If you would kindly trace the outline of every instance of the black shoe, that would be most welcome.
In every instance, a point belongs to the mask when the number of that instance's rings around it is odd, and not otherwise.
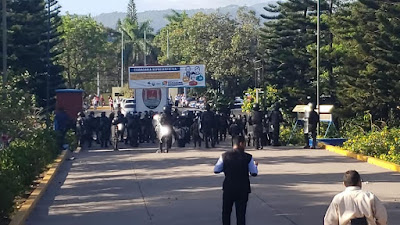
[[[307,149],[311,148],[309,147],[311,146],[305,146],[302,148]]]

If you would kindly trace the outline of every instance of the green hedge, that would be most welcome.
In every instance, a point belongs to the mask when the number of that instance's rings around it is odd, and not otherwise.
[[[0,218],[6,217],[14,210],[14,199],[25,192],[40,173],[44,170],[46,166],[54,160],[59,152],[57,147],[55,135],[54,131],[46,130],[37,130],[26,136],[22,139],[17,139],[12,142],[10,146],[0,152]]]
[[[389,129],[386,127],[379,131],[374,131],[367,133],[361,133],[352,137],[346,142],[344,144],[344,149],[357,153],[364,154],[362,155],[372,156],[380,159],[398,164],[400,164],[400,128],[393,128]]]

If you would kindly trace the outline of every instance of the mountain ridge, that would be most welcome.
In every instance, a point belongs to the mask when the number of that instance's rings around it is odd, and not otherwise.
[[[233,17],[235,16],[238,9],[242,7],[255,11],[257,16],[268,13],[262,8],[269,4],[273,4],[277,2],[277,0],[266,0],[266,3],[259,3],[254,5],[248,6],[229,5],[215,9],[211,8],[204,8],[185,10],[174,10],[180,13],[184,11],[190,16],[192,16],[197,13],[202,12],[206,14],[217,13],[228,14]],[[167,19],[165,19],[165,16],[171,14],[173,9],[169,9],[165,10],[153,10],[141,12],[137,13],[139,23],[144,22],[150,19],[151,26],[156,32],[167,25],[168,23]],[[122,12],[114,12],[110,13],[102,13],[98,15],[93,17],[96,21],[102,24],[106,27],[115,29],[117,25],[118,20],[121,20],[126,17],[126,13]]]

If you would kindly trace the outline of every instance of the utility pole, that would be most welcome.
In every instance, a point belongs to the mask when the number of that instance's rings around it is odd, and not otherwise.
[[[144,31],[144,66],[147,66],[146,57],[147,59],[147,49],[146,46],[147,48],[146,43],[147,39],[146,34],[146,28]]]
[[[256,65],[255,70],[255,81],[256,97],[256,103],[259,103],[259,94],[258,81],[260,77],[260,72],[262,68],[263,68],[261,64],[261,60],[256,60],[255,62],[254,60],[255,67]],[[257,68],[257,64],[260,63],[260,64]]]
[[[167,59],[169,59],[169,30],[167,30]]]
[[[121,40],[121,88],[123,88],[123,84],[124,70],[124,32],[121,28],[122,39]]]
[[[47,20],[48,24],[47,33],[47,57],[46,70],[47,68],[46,75],[46,123],[48,129],[50,126],[50,89],[50,83],[49,79],[50,73],[50,40],[51,20],[51,4],[50,0],[47,0]]]
[[[6,0],[2,0],[2,43],[3,52],[2,57],[3,57],[2,61],[3,71],[3,92],[4,90],[5,92],[5,88],[7,81],[7,17]],[[6,97],[6,93],[4,92],[3,95],[4,100]]]
[[[320,89],[319,85],[320,81],[320,15],[320,0],[317,0],[317,85],[316,102],[317,112],[319,116],[320,114]],[[317,132],[319,136],[319,132],[320,134],[320,128],[318,124],[318,126]]]
[[[100,96],[100,78],[99,67],[98,65],[97,72],[97,96]]]

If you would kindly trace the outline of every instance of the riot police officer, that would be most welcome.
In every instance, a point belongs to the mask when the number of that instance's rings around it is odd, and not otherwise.
[[[280,146],[279,138],[280,130],[280,124],[283,120],[283,118],[282,114],[279,109],[279,105],[277,104],[275,104],[274,110],[271,112],[270,119],[272,131],[272,145],[275,146]]]
[[[166,153],[168,153],[172,145],[172,133],[173,129],[172,128],[173,120],[171,112],[171,107],[168,105],[163,107],[163,112],[161,115],[160,122],[161,126],[162,126],[166,127],[169,132],[170,133],[163,134],[159,134],[160,140],[160,147],[159,152],[163,152],[163,148],[164,144],[166,145],[166,149],[164,151]],[[161,138],[160,135],[163,135]]]
[[[92,144],[93,138],[93,133],[96,133],[97,136],[97,129],[98,131],[97,123],[96,119],[94,115],[94,111],[90,112],[89,116],[86,120],[87,124],[86,122],[85,128],[87,131],[86,139],[88,143],[88,147],[90,148]],[[96,141],[97,143],[97,140]]]
[[[211,146],[214,147],[215,147],[215,143],[213,134],[213,130],[215,123],[214,114],[211,110],[211,108],[209,104],[206,104],[205,107],[206,111],[202,113],[201,118],[201,130],[203,134],[204,139],[206,148],[209,148],[209,142],[211,139]]]
[[[254,104],[253,109],[252,115],[251,115],[253,127],[253,132],[255,144],[256,149],[262,149],[263,147],[261,141],[262,136],[263,132],[263,116],[258,104]]]
[[[113,125],[117,126],[118,124],[122,124],[121,129],[120,131],[119,129],[116,135],[118,135],[117,137],[121,143],[122,142],[124,141],[124,135],[126,122],[126,118],[124,116],[121,112],[122,111],[118,111],[117,114],[117,115],[114,119],[112,123]]]
[[[77,115],[76,126],[76,134],[78,142],[78,146],[82,148],[85,142],[86,135],[85,122],[85,115],[83,112],[79,112]]]
[[[226,141],[227,131],[229,127],[228,122],[228,118],[226,114],[224,113],[222,113],[219,118],[218,125],[219,131],[219,135],[220,141]]]
[[[201,147],[201,143],[200,130],[199,119],[200,118],[196,117],[193,122],[190,128],[191,135],[194,145],[195,149],[197,146]]]
[[[111,121],[106,117],[106,113],[102,111],[99,123],[99,135],[100,143],[101,147],[103,147],[107,148],[108,146],[110,136],[111,126]]]
[[[307,128],[308,126],[307,132],[305,129],[304,135],[306,144],[304,148],[310,148],[308,139],[309,137],[309,133],[311,133],[311,136],[313,141],[312,146],[311,148],[315,150],[316,146],[317,127],[320,121],[320,119],[318,113],[315,111],[316,107],[314,104],[310,103],[308,104],[309,108],[306,112],[306,115],[307,121],[304,122],[308,123],[308,124]]]
[[[140,124],[139,118],[136,111],[132,113],[134,114],[128,114],[127,119],[127,135],[128,133],[127,142],[133,147],[137,147],[139,146],[139,142]]]
[[[239,126],[238,123],[238,119],[234,118],[232,118],[232,122],[229,128],[229,134],[231,135],[232,139],[232,147],[233,145],[233,139],[238,136],[244,136],[243,131]]]

